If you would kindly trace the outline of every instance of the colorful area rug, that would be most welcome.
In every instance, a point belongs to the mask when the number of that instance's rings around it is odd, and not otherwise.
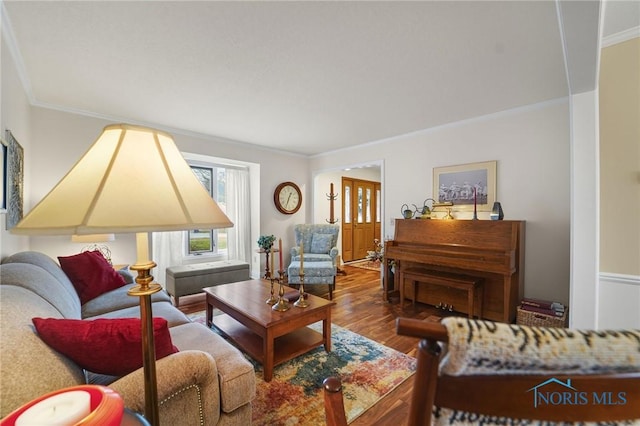
[[[344,265],[363,269],[378,271],[379,273],[381,270],[381,266],[380,262],[371,261],[364,259],[366,260],[354,261],[356,262],[347,263]]]
[[[342,380],[346,415],[349,423],[410,377],[415,373],[416,362],[414,358],[380,344],[336,325],[332,325],[332,351],[328,354],[321,346],[308,353],[275,367],[272,382],[263,382],[262,366],[247,357],[253,364],[256,372],[257,394],[253,402],[253,418],[252,425],[325,425],[325,417],[322,382],[326,377],[335,376]],[[189,316],[195,321],[204,323],[204,312]],[[321,322],[309,326],[321,332]]]

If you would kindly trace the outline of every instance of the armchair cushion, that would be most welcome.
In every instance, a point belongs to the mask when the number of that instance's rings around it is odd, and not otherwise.
[[[68,357],[81,367],[92,372],[115,376],[122,376],[142,367],[141,319],[137,318],[82,320],[46,318],[36,318],[31,319],[40,337],[45,343],[58,352]],[[162,318],[153,318],[153,328],[156,351],[156,360],[179,351],[172,343],[167,321]]]
[[[333,236],[329,234],[325,234],[313,233],[312,239],[310,253],[319,254],[328,254],[332,247],[333,240]]]
[[[69,278],[77,292],[82,305],[102,294],[120,287],[126,284],[124,277],[115,270],[103,256],[99,251],[87,251],[75,255],[63,257],[57,257],[63,270]]]

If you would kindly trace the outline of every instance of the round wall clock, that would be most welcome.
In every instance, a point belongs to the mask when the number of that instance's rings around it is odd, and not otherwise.
[[[302,195],[298,185],[292,182],[282,182],[276,188],[274,194],[274,202],[277,209],[284,214],[292,214],[298,211],[302,203]]]

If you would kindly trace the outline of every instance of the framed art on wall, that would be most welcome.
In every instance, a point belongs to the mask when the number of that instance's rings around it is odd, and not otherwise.
[[[7,178],[8,180],[7,171],[7,144],[4,139],[0,138],[0,175],[1,179],[0,194],[0,213],[5,213],[7,205]]]
[[[7,209],[6,226],[8,230],[13,227],[23,218],[23,190],[24,168],[24,155],[22,147],[14,137],[10,130],[6,130],[7,154],[6,161],[7,165],[6,169],[7,177]]]
[[[438,202],[453,202],[455,211],[474,211],[474,203],[479,211],[490,211],[496,198],[496,161],[487,161],[453,166],[437,167],[433,169],[433,193]]]

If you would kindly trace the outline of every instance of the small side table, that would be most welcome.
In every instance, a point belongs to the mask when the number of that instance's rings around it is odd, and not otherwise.
[[[271,276],[269,260],[269,255],[271,251],[273,251],[274,254],[279,252],[279,248],[273,248],[273,250],[264,250],[263,248],[257,250],[257,252],[262,254],[263,252],[266,256],[265,265],[265,273],[264,278],[267,279]]]

